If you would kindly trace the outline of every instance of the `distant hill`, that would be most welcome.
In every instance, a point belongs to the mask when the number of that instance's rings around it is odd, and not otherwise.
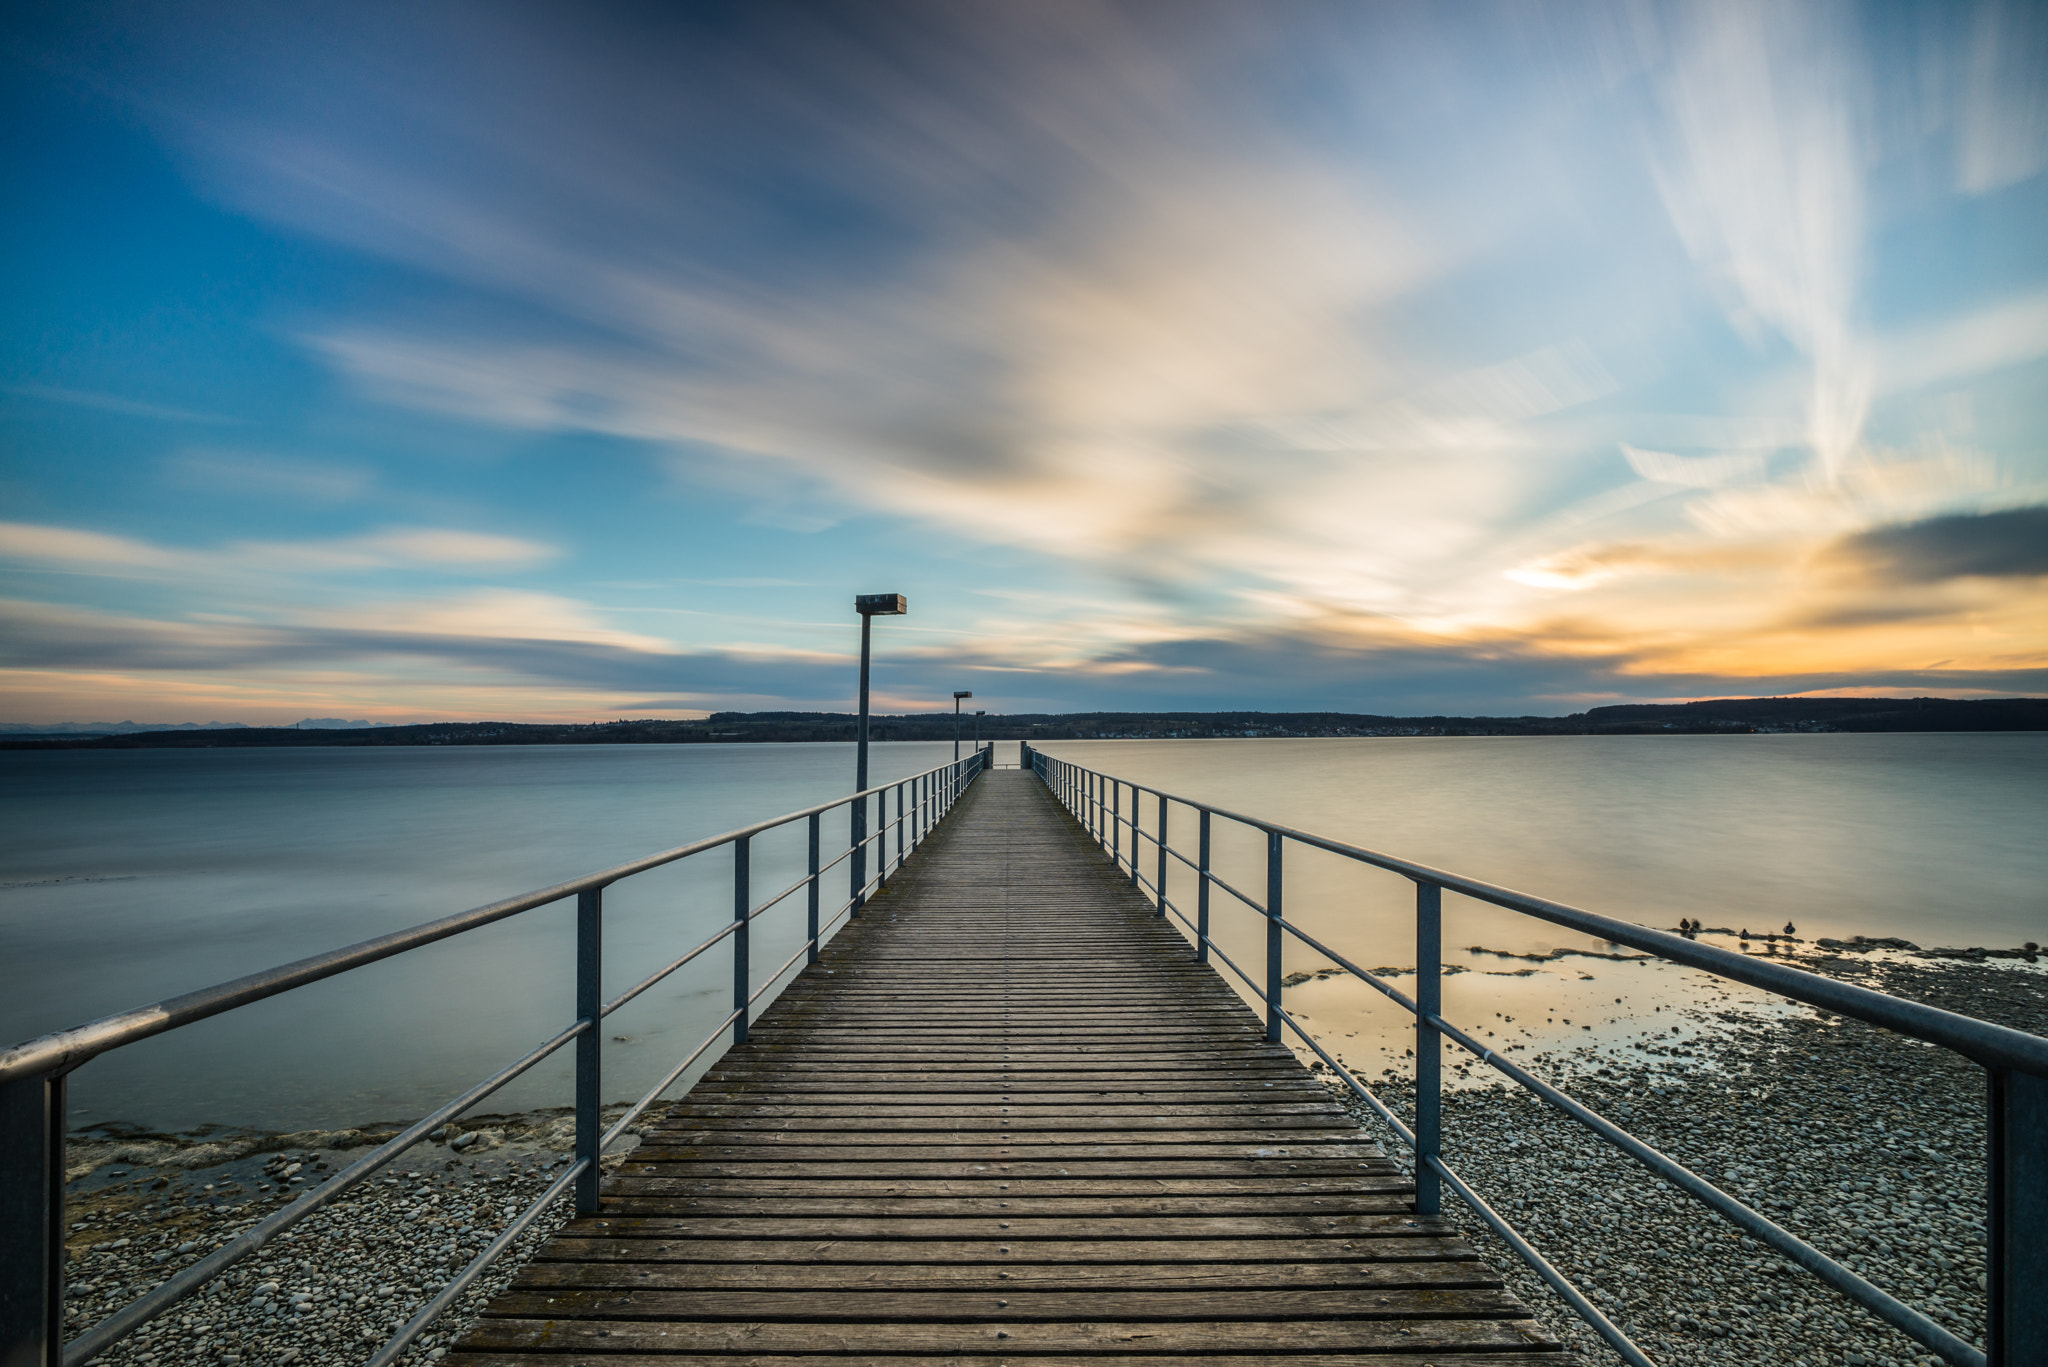
[[[0,736],[10,737],[43,735],[96,736],[182,730],[207,730],[242,729],[245,724],[232,722],[137,723],[131,720],[114,722],[0,723]]]
[[[1729,734],[1794,731],[1993,731],[2048,730],[2048,699],[1748,698],[1672,704],[1628,704],[1602,707],[1564,717],[1398,717],[1330,712],[1298,713],[1255,712],[1097,713],[988,715],[981,719],[981,739],[1046,741],[1105,738],[1345,737],[1418,735]],[[580,744],[641,744],[851,741],[857,722],[852,714],[812,712],[716,713],[704,720],[627,720],[579,725],[479,722],[343,728],[324,718],[293,728],[199,727],[93,735],[60,734],[0,737],[0,748],[23,749]],[[871,737],[882,742],[951,740],[955,731],[952,712],[876,717],[871,724]],[[975,734],[971,718],[962,728],[963,738]]]

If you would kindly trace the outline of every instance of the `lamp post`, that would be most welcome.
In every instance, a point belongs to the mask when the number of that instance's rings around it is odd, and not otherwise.
[[[980,748],[980,731],[981,719],[985,714],[985,710],[977,709],[974,714],[976,721],[974,732],[974,746],[978,752]]]
[[[900,594],[856,595],[855,608],[861,619],[861,643],[857,736],[856,793],[864,792],[868,786],[868,750],[870,719],[870,646],[872,617],[880,615],[904,615],[907,611],[907,600]],[[850,866],[852,914],[858,915],[865,885],[866,823],[867,811],[865,799],[858,799],[852,804],[850,839],[852,848]]]
[[[972,698],[974,694],[970,691],[955,691],[952,695],[955,703],[956,719],[954,752],[953,757],[956,764],[959,760],[960,756],[961,722],[961,706],[962,700]]]

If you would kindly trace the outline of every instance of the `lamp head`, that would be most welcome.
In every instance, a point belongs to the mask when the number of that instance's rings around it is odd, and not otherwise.
[[[971,698],[974,694],[970,691],[956,691],[951,695],[957,700]]]
[[[903,615],[907,613],[907,599],[901,594],[866,594],[855,596],[855,607],[857,614],[864,616],[887,615]]]

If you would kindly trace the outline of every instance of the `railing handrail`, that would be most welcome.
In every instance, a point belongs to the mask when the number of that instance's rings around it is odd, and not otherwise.
[[[600,1155],[617,1136],[728,1032],[743,1044],[753,1005],[806,956],[815,964],[827,931],[886,884],[891,866],[886,838],[895,830],[897,869],[992,762],[992,746],[933,768],[560,883],[31,1040],[0,1054],[0,1123],[11,1151],[0,1151],[0,1200],[9,1219],[0,1226],[0,1360],[38,1367],[79,1367],[320,1208],[345,1194],[413,1145],[572,1042],[577,1046],[574,1162],[370,1357],[364,1367],[388,1367],[556,1198],[573,1187],[580,1214],[597,1210]],[[572,1025],[391,1138],[65,1343],[63,1337],[66,1076],[91,1058],[121,1046],[571,897],[576,898],[576,1020]],[[733,917],[718,932],[608,1002],[601,995],[603,888],[624,878],[726,846],[733,848]],[[599,1024],[607,1016],[710,949],[726,940],[732,943],[734,1007],[700,1043],[603,1133],[599,1134]],[[751,838],[802,820],[808,824],[807,873],[758,905],[751,894]],[[809,892],[804,944],[754,988],[749,947],[752,920],[807,888]],[[848,848],[828,861],[821,857],[820,816],[841,806],[849,809]],[[847,898],[821,919],[822,875],[851,860]],[[878,855],[872,877],[864,869],[870,844]],[[870,799],[879,818],[872,833],[865,824]],[[886,793],[897,793],[897,815],[888,817]]]
[[[25,1041],[0,1053],[0,1082],[72,1069],[106,1051],[574,896],[621,880],[896,788],[901,783],[932,776],[974,760],[948,761],[920,773],[603,869],[583,876],[169,998]]]
[[[2020,1292],[2018,1264],[2006,1246],[2011,1230],[2043,1206],[2042,1140],[2031,1120],[2048,1121],[2048,1089],[2035,1080],[2015,1103],[2016,1074],[2048,1078],[2048,1039],[1738,954],[1240,813],[1075,764],[1028,747],[1029,764],[1138,889],[1150,888],[1162,918],[1170,912],[1195,933],[1198,960],[1218,957],[1266,1004],[1269,1041],[1289,1028],[1416,1153],[1417,1212],[1435,1214],[1439,1185],[1447,1185],[1633,1367],[1654,1367],[1639,1348],[1447,1165],[1441,1157],[1439,1044],[1446,1037],[1617,1148],[1922,1344],[1963,1367],[2025,1362],[2048,1324]],[[1619,1126],[1508,1060],[1444,1018],[1439,1005],[1440,967],[1422,969],[1440,959],[1441,891],[1447,889],[1953,1049],[1985,1066],[1989,1075],[1991,1303],[1989,1355]],[[1281,853],[1288,839],[1407,877],[1417,888],[1418,997],[1410,997],[1286,920],[1281,901]],[[1410,1129],[1281,1005],[1284,931],[1407,1010],[1416,1020],[1416,1125]],[[1266,833],[1268,897],[1264,906],[1216,876],[1211,861],[1211,817],[1220,817]],[[1268,920],[1264,985],[1213,944],[1208,928],[1212,884]],[[1167,814],[1174,803],[1200,813],[1200,863],[1193,862],[1169,844]],[[1165,885],[1169,854],[1197,876],[1198,921],[1173,905]],[[1143,876],[1138,854],[1147,839],[1158,853],[1156,881]],[[1154,798],[1157,832],[1143,829],[1141,793]],[[1130,815],[1122,813],[1121,788],[1133,790]],[[1117,836],[1127,827],[1132,837],[1127,859]],[[2024,1338],[2030,1347],[2009,1352],[2011,1342]]]

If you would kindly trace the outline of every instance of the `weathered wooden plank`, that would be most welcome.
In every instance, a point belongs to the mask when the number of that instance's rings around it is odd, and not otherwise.
[[[1102,1351],[1186,1354],[1203,1352],[1278,1355],[1376,1352],[1394,1350],[1463,1352],[1478,1349],[1554,1348],[1558,1343],[1530,1319],[1449,1319],[1204,1322],[1153,1321],[1036,1323],[1020,1320],[958,1324],[596,1320],[485,1317],[463,1341],[476,1350],[545,1348],[581,1354],[623,1352],[871,1354],[878,1352],[941,1356],[996,1352],[1027,1355]]]
[[[1173,1128],[1144,1134],[1142,1144],[1132,1144],[1134,1127],[1103,1129],[1019,1128],[1002,1124],[1000,1118],[990,1125],[966,1129],[954,1125],[945,1128],[857,1126],[791,1129],[737,1126],[665,1128],[650,1131],[633,1155],[644,1161],[672,1161],[673,1154],[756,1145],[786,1150],[796,1147],[869,1147],[932,1149],[1000,1144],[1009,1152],[1056,1148],[1146,1152],[1145,1144],[1202,1148],[1202,1155],[1247,1148],[1257,1157],[1277,1156],[1271,1146],[1323,1156],[1383,1155],[1378,1145],[1362,1143],[1356,1130],[1336,1131],[1325,1128],[1248,1128],[1238,1125],[1209,1129]]]
[[[546,1257],[560,1261],[852,1263],[982,1263],[1000,1268],[1004,1263],[1149,1263],[1190,1262],[1227,1263],[1329,1261],[1465,1260],[1475,1256],[1463,1238],[1417,1230],[1321,1239],[1115,1240],[799,1240],[689,1239],[646,1232],[635,1238],[623,1231],[600,1239],[558,1235],[548,1246]]]
[[[856,1217],[1004,1218],[1008,1215],[1063,1218],[1181,1216],[1325,1215],[1348,1212],[1407,1212],[1413,1188],[1407,1177],[1391,1175],[1351,1183],[1352,1191],[1317,1194],[1265,1190],[1255,1194],[1151,1195],[1043,1195],[1040,1182],[1020,1183],[1014,1189],[988,1195],[876,1196],[838,1193],[834,1184],[816,1183],[817,1190],[790,1190],[786,1184],[770,1195],[702,1194],[701,1183],[630,1177],[617,1179],[612,1190],[618,1197],[616,1215],[735,1216],[788,1216],[801,1200],[804,1215],[818,1217]],[[629,1209],[636,1201],[648,1209]]]
[[[675,1105],[658,1124],[663,1130],[702,1118],[736,1122],[789,1123],[838,1120],[861,1122],[872,1120],[976,1119],[994,1115],[1012,1115],[1037,1122],[1080,1120],[1126,1124],[1259,1115],[1274,1123],[1324,1123],[1347,1120],[1347,1113],[1331,1104],[1271,1102],[1260,1106],[1174,1103],[1076,1104],[1001,1103],[953,1104],[947,1099],[926,1099],[924,1103],[862,1104],[815,1102],[804,1104],[734,1103],[695,1100]]]
[[[1360,1355],[1322,1354],[1306,1361],[1305,1367],[1569,1367],[1557,1351],[1536,1348],[1526,1351],[1463,1353],[1450,1364],[1438,1361],[1441,1355],[1422,1350]],[[1276,1360],[1269,1356],[1214,1355],[1194,1357],[1107,1352],[1078,1356],[1032,1356],[1031,1367],[1237,1367],[1272,1367]],[[470,1351],[459,1349],[445,1360],[457,1367],[561,1367],[563,1359],[558,1353],[511,1350]],[[750,1353],[743,1355],[692,1354],[688,1359],[689,1367],[820,1367],[816,1355],[790,1356]],[[677,1367],[678,1359],[673,1354],[607,1353],[601,1360],[605,1367]],[[1013,1367],[1010,1352],[947,1355],[941,1360],[949,1367]],[[862,1367],[934,1367],[932,1357],[872,1353],[861,1356]]]
[[[1343,1288],[1199,1288],[1186,1290],[984,1291],[783,1290],[555,1287],[511,1290],[492,1304],[491,1315],[518,1318],[727,1321],[902,1323],[1137,1321],[1152,1323],[1279,1320],[1522,1319],[1527,1312],[1513,1296],[1495,1287],[1382,1287],[1366,1290]]]
[[[983,1171],[968,1177],[926,1178],[897,1175],[884,1178],[866,1178],[847,1174],[843,1169],[809,1169],[791,1176],[775,1176],[748,1169],[729,1175],[699,1173],[685,1178],[644,1178],[674,1182],[677,1193],[770,1195],[804,1203],[840,1197],[960,1198],[1001,1200],[1024,1196],[1110,1198],[1156,1197],[1206,1201],[1238,1197],[1290,1201],[1338,1198],[1352,1193],[1382,1191],[1390,1181],[1406,1182],[1391,1161],[1380,1165],[1330,1176],[1260,1169],[1247,1176],[1167,1177],[1145,1171],[1130,1177],[1060,1177],[1038,1172],[1027,1176]]]
[[[1148,1156],[1135,1160],[1052,1159],[993,1156],[984,1161],[895,1161],[813,1158],[792,1162],[775,1155],[754,1159],[739,1155],[719,1155],[692,1162],[638,1165],[629,1162],[624,1170],[646,1176],[707,1176],[808,1177],[910,1179],[922,1178],[963,1179],[987,1176],[1006,1176],[1021,1180],[1035,1180],[1053,1175],[1096,1178],[1249,1177],[1272,1176],[1276,1166],[1286,1175],[1335,1177],[1357,1172],[1384,1174],[1399,1170],[1390,1160],[1325,1160],[1304,1158],[1278,1163],[1255,1159],[1236,1160],[1166,1159]],[[837,1171],[822,1173],[817,1169],[828,1165]]]
[[[804,1264],[587,1262],[535,1261],[521,1270],[515,1284],[525,1290],[561,1287],[636,1287],[693,1288],[923,1290],[946,1288],[994,1293],[1006,1290],[1155,1290],[1248,1289],[1264,1287],[1321,1287],[1367,1289],[1386,1287],[1499,1287],[1501,1278],[1480,1260],[1396,1262],[1200,1263],[1164,1264],[1017,1264],[1000,1270],[986,1266],[942,1264]]]
[[[697,1215],[659,1218],[660,1234],[638,1231],[640,1237],[769,1240],[934,1240],[1069,1241],[1098,1239],[1187,1240],[1294,1237],[1349,1240],[1406,1231],[1408,1215],[1396,1211],[1242,1216],[1029,1216],[1020,1211],[997,1211],[984,1216],[936,1217],[807,1216],[787,1214],[778,1217]],[[616,1221],[613,1226],[623,1237],[637,1232]]]

